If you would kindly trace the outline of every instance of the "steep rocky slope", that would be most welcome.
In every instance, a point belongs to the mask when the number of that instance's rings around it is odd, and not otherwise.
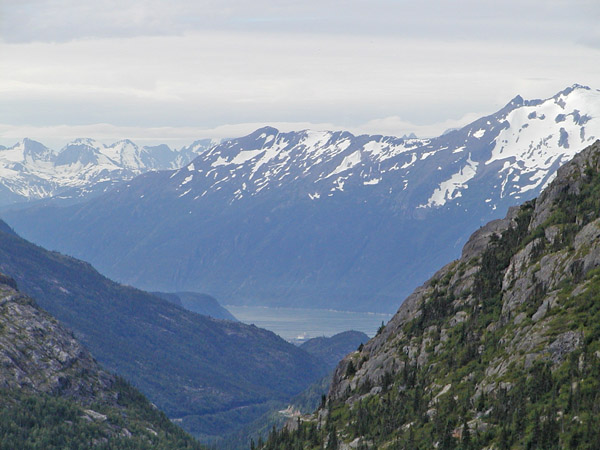
[[[0,448],[74,448],[199,448],[198,444],[153,407],[141,394],[121,380],[101,369],[88,351],[57,321],[38,307],[32,299],[18,292],[14,280],[0,274],[0,401],[2,405],[0,412]]]
[[[461,258],[445,266],[406,299],[394,317],[378,335],[338,364],[326,404],[296,432],[273,433],[265,448],[317,447],[324,442],[331,448],[341,447],[414,448],[596,448],[600,438],[600,191],[600,140],[559,169],[557,177],[537,199],[511,209],[505,218],[491,222],[474,233],[464,247]]]
[[[170,302],[178,305],[190,311],[217,319],[231,320],[236,321],[237,319],[225,308],[219,304],[218,300],[213,297],[206,294],[191,292],[183,292],[171,293],[153,292],[153,294]]]
[[[27,239],[85,260],[113,279],[150,290],[207,292],[227,304],[248,304],[388,312],[394,311],[400,301],[444,263],[459,256],[461,247],[476,227],[501,216],[508,207],[537,196],[559,167],[600,136],[600,91],[574,85],[546,100],[525,100],[518,95],[502,109],[454,131],[431,139],[418,139],[367,135],[355,136],[347,132],[309,131],[283,132],[267,126],[246,136],[228,140],[201,153],[194,161],[177,171],[147,173],[89,202],[66,208],[42,208],[4,214],[4,218]]]

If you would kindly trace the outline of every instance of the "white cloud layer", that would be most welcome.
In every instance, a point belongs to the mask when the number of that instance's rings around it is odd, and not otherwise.
[[[246,135],[257,129],[266,125],[274,127],[283,132],[306,130],[307,129],[321,131],[342,130],[349,131],[357,135],[364,134],[398,136],[413,133],[423,137],[437,136],[450,129],[461,127],[480,117],[481,114],[471,113],[461,118],[428,125],[417,125],[403,120],[396,116],[371,120],[358,126],[348,127],[331,123],[295,122],[254,122],[230,124],[224,124],[213,128],[168,126],[164,127],[129,126],[117,126],[106,123],[75,125],[40,126],[0,124],[1,145],[10,146],[26,136],[39,141],[53,149],[58,150],[68,142],[78,138],[92,136],[97,140],[108,145],[126,137],[141,145],[154,145],[165,143],[174,148],[178,148],[188,145],[195,140],[206,138],[218,140]],[[404,134],[398,130],[407,130]]]
[[[42,0],[0,1],[0,97],[0,145],[14,140],[17,130],[30,131],[40,138],[60,139],[60,129],[65,133],[63,141],[75,131],[97,139],[107,134],[132,133],[141,138],[164,135],[173,139],[196,132],[213,133],[246,129],[249,124],[305,124],[400,135],[413,132],[423,136],[456,125],[467,117],[494,112],[518,93],[527,98],[547,97],[576,82],[600,88],[600,1],[508,0],[498,3],[469,0],[427,2],[335,0],[297,2],[243,1]]]

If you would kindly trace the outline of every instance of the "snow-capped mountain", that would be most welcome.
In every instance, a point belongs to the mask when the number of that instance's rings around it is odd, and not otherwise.
[[[89,202],[67,208],[25,211],[8,215],[6,219],[29,239],[89,261],[111,277],[151,290],[198,290],[212,294],[226,303],[245,303],[390,311],[437,267],[456,257],[469,234],[480,225],[505,214],[507,207],[536,196],[554,175],[557,168],[600,136],[600,91],[575,85],[548,99],[527,101],[517,96],[499,111],[434,139],[424,139],[377,136],[355,136],[347,132],[306,131],[283,133],[267,126],[245,137],[225,141],[208,149],[180,170],[147,173]],[[36,229],[35,222],[44,218],[44,230]]]
[[[210,145],[210,141],[199,141],[193,146],[174,151],[165,145],[150,147],[140,147],[128,140],[120,141],[108,146],[92,139],[76,139],[57,152],[46,147],[40,143],[27,138],[9,148],[0,148],[0,206],[20,202],[44,199],[49,197],[72,198],[86,198],[91,194],[102,192],[117,183],[134,177],[150,170],[162,170],[179,168],[188,163],[196,156]]]
[[[244,138],[227,141],[202,154],[189,165],[173,175],[172,180],[182,195],[207,196],[222,190],[229,191],[229,202],[287,186],[293,186],[297,194],[305,195],[314,201],[333,196],[349,189],[373,189],[380,184],[386,187],[382,191],[397,197],[402,192],[403,208],[431,209],[464,202],[463,197],[477,196],[480,192],[467,193],[469,186],[484,182],[491,185],[485,202],[490,209],[498,208],[505,198],[519,199],[531,191],[537,191],[549,182],[558,166],[571,159],[579,150],[600,137],[600,92],[576,85],[547,100],[525,101],[518,95],[501,111],[472,123],[464,128],[427,140],[374,136],[357,136],[344,132],[307,132],[281,133],[271,128],[263,128]],[[492,171],[498,175],[486,181]]]

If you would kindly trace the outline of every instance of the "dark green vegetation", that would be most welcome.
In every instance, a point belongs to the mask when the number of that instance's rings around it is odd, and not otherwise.
[[[461,259],[445,267],[410,297],[382,332],[360,350],[343,359],[335,372],[332,390],[317,416],[309,417],[295,432],[288,429],[270,435],[264,449],[338,448],[340,442],[354,442],[357,448],[442,449],[597,449],[600,438],[600,143],[594,144],[559,171],[557,178],[538,199],[510,212],[506,220],[490,224],[475,233],[467,245]]]
[[[303,343],[300,347],[321,360],[328,369],[330,373],[310,385],[303,391],[287,402],[273,402],[271,409],[257,419],[245,426],[226,440],[219,443],[219,447],[224,449],[247,448],[250,441],[258,442],[262,438],[266,438],[273,426],[280,427],[297,414],[306,414],[312,412],[320,405],[330,386],[335,366],[340,359],[363,343],[368,341],[368,336],[362,332],[352,331],[346,331],[330,337],[322,337],[310,339]]]
[[[162,412],[155,410],[143,395],[119,378],[113,389],[118,396],[118,401],[114,406],[100,403],[83,406],[72,399],[59,397],[43,393],[33,394],[14,389],[0,389],[0,449],[41,449],[45,450],[106,449],[132,450],[145,449],[199,449],[203,447],[168,419]],[[90,410],[98,414],[93,416],[88,413]]]
[[[268,331],[236,322],[213,319],[190,312],[145,292],[115,283],[102,276],[88,264],[60,254],[47,251],[20,238],[5,224],[0,223],[0,270],[16,279],[22,291],[34,297],[41,306],[69,327],[103,365],[128,380],[148,396],[150,400],[187,430],[206,440],[226,434],[251,421],[269,410],[273,401],[286,401],[326,373],[320,361]]]
[[[366,343],[369,339],[366,334],[358,331],[351,330],[342,332],[330,337],[319,337],[310,339],[300,345],[302,349],[324,361],[329,369],[333,370],[339,361],[350,352],[355,350],[362,344]]]
[[[203,315],[209,316],[218,319],[231,320],[236,321],[237,319],[213,297],[209,295],[200,293],[190,292],[164,293],[160,292],[151,293],[170,302],[178,305],[190,311]]]

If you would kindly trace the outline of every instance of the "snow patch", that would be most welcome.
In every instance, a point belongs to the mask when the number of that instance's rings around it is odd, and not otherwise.
[[[265,151],[261,149],[258,150],[252,150],[242,151],[237,154],[232,160],[231,162],[232,164],[241,165],[255,157]]]
[[[405,169],[411,166],[417,161],[417,157],[415,153],[414,152],[411,156],[411,160],[400,167],[400,169]]]
[[[334,187],[330,190],[333,191],[338,190],[343,192],[344,189],[345,179],[346,178],[340,177],[334,181]]]
[[[467,182],[473,178],[476,174],[478,163],[471,160],[471,153],[466,161],[466,165],[448,179],[440,184],[438,188],[436,188],[426,204],[419,205],[418,207],[420,208],[444,205],[448,201],[455,199],[462,196],[461,190],[468,188]]]
[[[377,185],[381,180],[381,178],[373,178],[373,179],[366,181],[363,182],[363,185]]]
[[[210,167],[217,167],[229,164],[229,161],[225,158],[219,155],[215,161],[214,160]]]
[[[339,173],[346,171],[352,168],[361,162],[361,154],[360,150],[358,150],[347,156],[345,156],[341,163],[335,170],[324,178],[328,178]]]

